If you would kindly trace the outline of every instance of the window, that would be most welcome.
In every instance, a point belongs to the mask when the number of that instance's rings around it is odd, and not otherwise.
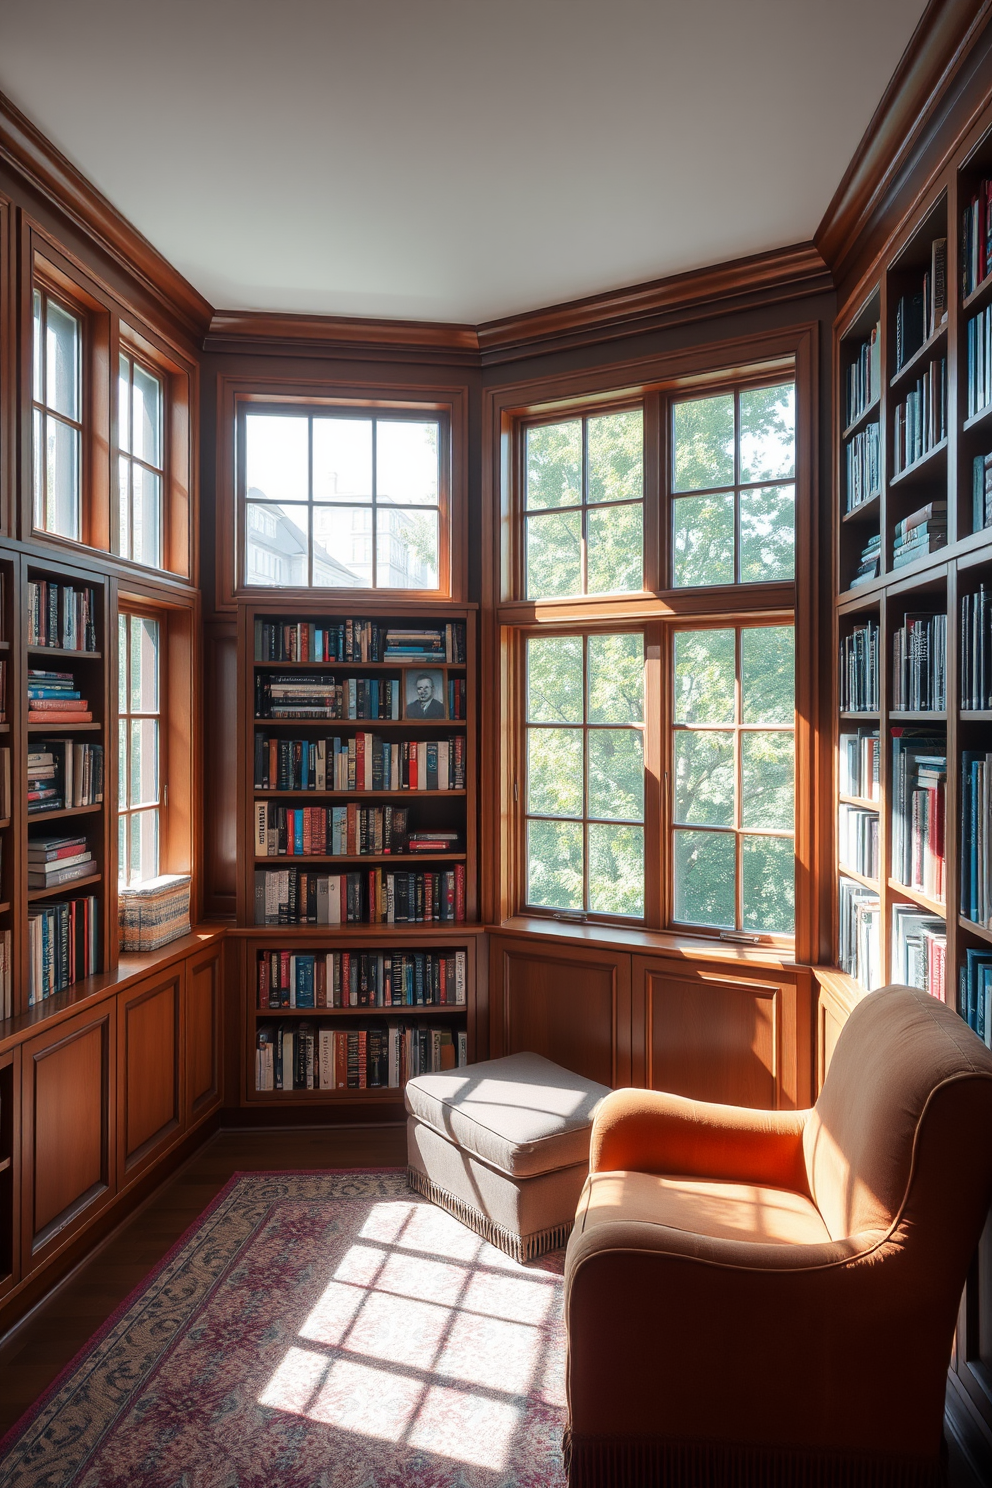
[[[724,585],[794,579],[795,506],[795,388],[790,382],[677,401],[672,409],[673,581],[675,587]]]
[[[122,349],[119,358],[118,424],[119,436],[118,470],[119,484],[118,539],[120,555],[151,567],[161,567],[163,546],[163,492],[165,484],[163,422],[165,398],[163,379]]]
[[[82,357],[83,327],[81,319],[40,286],[33,291],[33,518],[36,529],[80,541],[82,526]]]
[[[527,640],[526,689],[526,805],[527,900],[529,905],[610,915],[644,916],[644,647],[641,633],[620,633],[604,635],[565,635]]]
[[[400,414],[357,416],[352,412],[266,411],[250,406],[244,413],[241,434],[243,454],[244,582],[248,585],[357,589],[436,590],[441,587],[443,522],[447,503],[443,455],[446,427],[438,417],[424,418]]]
[[[524,433],[524,503],[525,597],[535,599],[636,591],[643,589],[643,410],[639,407],[612,413],[595,414],[527,427]]]
[[[123,886],[131,887],[159,875],[160,847],[160,781],[162,777],[161,734],[162,703],[160,621],[152,616],[123,612],[119,617],[119,815],[118,856],[119,880]]]

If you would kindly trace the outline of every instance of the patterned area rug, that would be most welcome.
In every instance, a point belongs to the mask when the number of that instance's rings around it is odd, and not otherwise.
[[[564,1340],[561,1325],[562,1253],[520,1266],[408,1189],[402,1171],[237,1175],[163,1262],[96,1335],[31,1413],[0,1444],[1,1488],[306,1488],[556,1488],[562,1484]]]

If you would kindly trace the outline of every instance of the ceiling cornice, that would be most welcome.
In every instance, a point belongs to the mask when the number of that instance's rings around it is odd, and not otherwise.
[[[176,322],[198,343],[203,336],[210,321],[211,306],[142,234],[89,182],[4,94],[0,93],[0,157],[63,216],[80,229],[119,265]]]
[[[930,0],[850,163],[814,235],[814,243],[839,284],[859,245],[879,222],[938,121],[942,101],[990,20],[992,0]]]
[[[406,361],[410,360],[479,365],[479,344],[476,329],[468,325],[334,316],[221,310],[213,312],[203,346],[206,352]]]

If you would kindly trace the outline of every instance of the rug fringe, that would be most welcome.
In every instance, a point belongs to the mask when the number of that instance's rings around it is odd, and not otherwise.
[[[439,1186],[417,1169],[408,1166],[407,1175],[409,1187],[456,1218],[468,1228],[520,1263],[535,1259],[546,1252],[566,1245],[575,1221],[569,1220],[556,1226],[522,1237],[506,1229],[474,1207]]]

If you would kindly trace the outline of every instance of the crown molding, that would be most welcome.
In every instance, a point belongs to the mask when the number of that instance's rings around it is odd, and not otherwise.
[[[992,0],[930,0],[814,235],[814,243],[839,284],[846,276],[857,249],[892,210],[897,194],[946,123],[961,90],[960,72],[990,22]],[[948,95],[957,78],[959,87]],[[969,102],[961,96],[962,109]]]
[[[216,353],[322,357],[363,360],[440,362],[479,366],[479,344],[476,328],[461,324],[372,319],[318,315],[219,310],[213,313],[203,344],[204,351]]]
[[[479,325],[478,336],[483,366],[631,336],[694,320],[712,318],[763,305],[832,291],[834,285],[828,269],[813,243],[803,243],[758,254]]]
[[[90,238],[176,322],[198,343],[208,327],[212,307],[142,234],[93,186],[4,94],[0,93],[0,157],[50,204]]]

